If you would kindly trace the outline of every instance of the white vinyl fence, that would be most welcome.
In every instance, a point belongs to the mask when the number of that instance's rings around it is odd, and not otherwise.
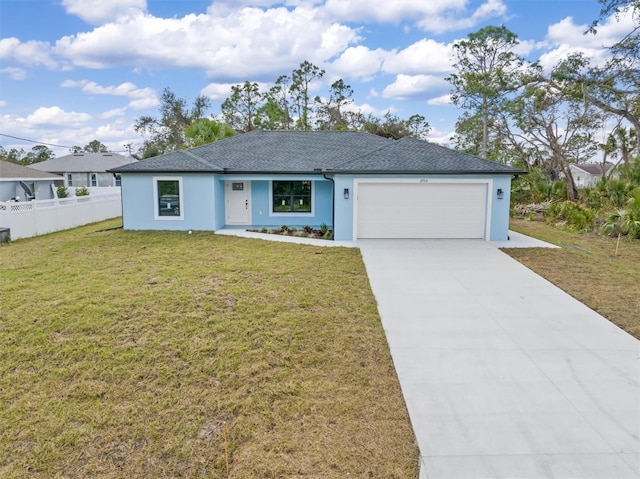
[[[71,228],[115,217],[122,216],[120,188],[110,188],[109,191],[103,192],[92,191],[89,196],[74,197],[46,200],[37,200],[21,202],[0,202],[0,228],[9,228],[11,240],[26,238]]]

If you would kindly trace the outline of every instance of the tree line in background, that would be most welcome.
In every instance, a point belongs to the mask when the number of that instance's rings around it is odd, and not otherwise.
[[[36,145],[32,147],[31,151],[27,151],[22,148],[18,149],[14,148],[7,150],[0,145],[0,160],[7,161],[26,166],[32,164],[46,161],[55,157],[55,153],[45,145]],[[73,146],[70,150],[71,153],[91,152],[92,153],[106,153],[110,150],[98,140],[93,140],[83,147],[77,146]]]
[[[513,165],[530,173],[514,183],[512,200],[519,203],[549,202],[546,213],[550,219],[582,229],[591,229],[603,223],[609,232],[624,232],[640,238],[640,0],[599,0],[601,5],[601,19],[628,10],[634,21],[632,29],[622,40],[609,48],[609,59],[598,65],[581,53],[571,53],[546,71],[538,62],[529,62],[516,53],[519,42],[517,35],[504,27],[485,27],[454,44],[454,73],[447,78],[452,86],[452,103],[464,110],[456,125],[456,133],[452,140],[456,148],[492,160]],[[569,166],[590,161],[599,157],[604,172],[607,162],[615,163],[596,188],[578,188]],[[596,34],[600,24],[596,20],[586,34]],[[612,125],[610,131],[603,138],[603,132]]]
[[[135,130],[146,138],[138,154],[138,158],[146,158],[178,149],[194,147],[234,135],[255,130],[349,130],[364,131],[389,138],[398,139],[404,136],[426,137],[430,129],[425,117],[416,114],[406,120],[388,112],[380,118],[353,108],[353,89],[341,79],[337,80],[330,86],[328,99],[316,96],[312,98],[310,93],[312,84],[322,78],[325,71],[305,60],[291,74],[278,77],[269,91],[261,92],[258,82],[246,81],[231,87],[231,95],[221,103],[221,117],[219,121],[206,116],[210,106],[210,100],[204,96],[198,96],[190,106],[185,99],[179,98],[168,87],[162,92],[159,116],[142,116],[137,119],[134,126]]]

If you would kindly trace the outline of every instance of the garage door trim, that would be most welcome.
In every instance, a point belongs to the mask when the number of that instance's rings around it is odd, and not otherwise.
[[[487,193],[485,209],[484,239],[490,241],[491,237],[492,200],[494,196],[490,193],[493,191],[493,179],[487,178],[466,179],[462,178],[355,178],[353,186],[354,191],[353,212],[353,238],[358,239],[358,202],[359,186],[362,184],[384,183],[389,184],[447,184],[457,185],[464,184],[485,184]]]

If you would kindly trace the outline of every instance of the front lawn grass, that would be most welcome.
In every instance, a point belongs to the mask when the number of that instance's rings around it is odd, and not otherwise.
[[[529,221],[511,218],[510,229],[561,246],[561,249],[504,249],[505,253],[510,255],[636,337],[640,339],[640,241],[622,238],[617,256],[615,256],[616,238],[591,234],[581,234],[560,229],[540,221]]]
[[[246,478],[412,478],[418,474],[418,451],[359,250],[296,245],[215,235],[211,233],[99,231],[120,222],[116,220],[46,236],[0,245],[0,473],[2,478],[165,478],[169,477]]]

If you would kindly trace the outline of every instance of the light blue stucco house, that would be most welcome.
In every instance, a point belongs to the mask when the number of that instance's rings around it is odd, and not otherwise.
[[[360,238],[477,238],[496,241],[506,240],[508,236],[510,184],[513,177],[522,174],[520,170],[410,137],[393,140],[362,132],[340,131],[254,131],[192,149],[176,151],[110,170],[121,175],[124,229],[134,230],[219,230],[223,228],[300,227],[308,225],[316,228],[324,224],[332,229],[336,240],[348,241]]]

